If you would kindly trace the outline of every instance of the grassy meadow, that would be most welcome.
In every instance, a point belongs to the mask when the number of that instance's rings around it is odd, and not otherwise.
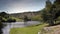
[[[39,24],[41,25],[33,26],[26,27],[20,28],[13,28],[10,30],[10,34],[37,34],[40,30],[41,32],[42,28],[44,28],[44,26],[48,25],[46,24]]]

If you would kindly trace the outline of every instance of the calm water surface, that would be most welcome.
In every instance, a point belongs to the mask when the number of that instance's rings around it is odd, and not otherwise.
[[[9,34],[10,29],[13,28],[19,28],[28,26],[40,24],[40,22],[38,21],[30,21],[26,22],[17,22],[7,23],[3,23],[7,25],[8,26],[6,26],[1,30],[3,30],[3,34]]]

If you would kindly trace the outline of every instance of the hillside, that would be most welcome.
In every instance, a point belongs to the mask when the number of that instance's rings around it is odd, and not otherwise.
[[[41,11],[37,11],[33,12],[29,12],[19,13],[10,14],[10,16],[17,18],[22,19],[25,17],[23,16],[27,16],[29,18],[27,19],[36,20],[40,20],[41,15]]]
[[[23,15],[27,15],[28,17],[37,16],[35,15],[40,15],[40,11],[36,11],[38,12],[30,12],[18,13],[11,14],[9,15],[14,17],[21,18],[25,16]]]

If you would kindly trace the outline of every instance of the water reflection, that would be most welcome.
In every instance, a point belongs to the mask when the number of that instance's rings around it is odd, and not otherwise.
[[[6,26],[1,30],[3,30],[3,34],[9,34],[10,29],[13,28],[19,28],[28,26],[33,25],[40,24],[40,22],[36,21],[29,21],[25,22],[17,22],[13,23],[15,22],[9,23],[3,23],[7,25],[8,26]]]

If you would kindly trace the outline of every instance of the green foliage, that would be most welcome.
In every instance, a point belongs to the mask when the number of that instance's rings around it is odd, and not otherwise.
[[[31,19],[34,21],[40,21],[41,19],[41,15],[35,15],[37,16],[33,16]]]
[[[14,19],[18,22],[22,21],[24,20],[19,18],[13,17],[9,17],[12,19]]]
[[[26,16],[24,16],[24,20],[25,22],[28,21],[28,17]]]
[[[6,12],[1,12],[0,15],[0,21],[3,22],[15,21],[15,19],[10,18],[9,14],[5,13]]]
[[[59,5],[60,2],[56,0],[54,4],[51,5],[46,7],[44,11],[42,13],[42,17],[44,22],[48,22],[50,26],[52,24],[53,25],[55,20],[60,16],[60,3]]]

